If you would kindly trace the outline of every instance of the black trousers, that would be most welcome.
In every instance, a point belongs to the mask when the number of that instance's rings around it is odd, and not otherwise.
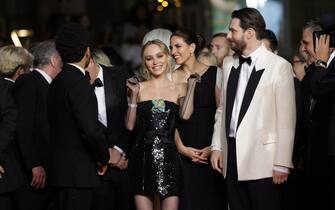
[[[105,176],[101,177],[101,183],[99,187],[95,188],[93,193],[92,210],[134,210],[134,198],[131,192],[130,187],[130,182],[129,177],[127,171],[121,171],[117,169],[113,168],[109,168]]]
[[[80,188],[60,187],[56,187],[55,189],[54,187],[55,205],[55,210],[91,210],[93,192],[93,188]]]
[[[14,205],[14,200],[15,190],[14,192],[0,193],[0,204],[1,210],[12,210]]]
[[[46,188],[42,189],[36,189],[27,184],[19,188],[16,192],[15,198],[16,202],[15,207],[16,205],[16,210],[25,210],[29,209],[38,210],[42,210],[47,209],[47,207]]]
[[[228,138],[228,149],[227,172],[227,188],[228,202],[231,210],[280,210],[280,197],[279,190],[272,181],[272,177],[270,178],[256,180],[246,181],[238,181],[237,171],[236,152],[236,142],[234,138]]]

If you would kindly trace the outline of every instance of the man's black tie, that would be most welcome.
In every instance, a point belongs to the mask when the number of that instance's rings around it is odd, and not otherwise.
[[[95,80],[93,84],[92,83],[93,87],[102,87],[103,85],[102,81],[98,78],[96,79]]]
[[[252,57],[245,57],[247,58],[240,56],[239,57],[239,62],[241,66],[245,61],[248,65],[250,65],[252,61],[251,58]]]

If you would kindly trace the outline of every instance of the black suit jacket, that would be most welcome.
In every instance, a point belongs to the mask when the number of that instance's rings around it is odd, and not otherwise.
[[[332,116],[334,112],[332,110],[334,94],[335,94],[335,82],[334,59],[327,70],[321,67],[317,67],[313,64],[307,67],[306,71],[306,75],[301,82],[306,103],[305,112],[307,115],[306,119],[309,132],[309,137],[306,146],[306,156],[305,167],[307,175],[314,175],[327,174],[329,156],[329,152],[332,150],[329,146],[329,132],[331,132],[331,121],[335,121],[335,116]]]
[[[106,137],[103,126],[99,123],[98,118],[97,100],[93,90],[89,82],[78,68],[65,63],[62,70],[50,85],[48,99],[48,108],[50,127],[50,144],[51,148],[50,155],[49,172],[50,184],[54,186],[67,187],[95,187],[99,185],[99,178],[97,172],[97,163],[107,164],[109,159],[108,147],[107,146]]]
[[[127,68],[121,66],[119,67],[108,67],[102,66],[103,72],[103,82],[105,94],[106,111],[107,119],[107,132],[108,144],[111,149],[114,145],[120,148],[128,155],[130,152],[133,142],[133,136],[130,131],[125,128],[124,118],[127,110],[126,85],[126,80],[133,75]],[[103,177],[104,179],[109,180],[115,180],[122,172],[116,168],[112,168],[110,167],[106,174]]]
[[[4,167],[5,172],[0,180],[0,193],[10,192],[16,189],[21,185],[23,180],[17,155],[16,145],[14,139],[16,126],[17,112],[13,97],[12,92],[13,83],[5,80],[0,76],[0,164]]]
[[[335,104],[335,57],[330,63],[326,70],[324,68],[320,67],[315,67],[314,65],[314,80],[312,84],[312,92],[313,96],[317,97],[324,98],[326,99],[328,103],[329,109],[331,109],[329,117],[328,138],[328,154],[332,156],[335,156]]]
[[[33,167],[40,166],[46,167],[47,157],[49,150],[49,126],[47,114],[47,99],[49,84],[45,79],[38,71],[34,70],[28,74],[21,75],[15,82],[14,91],[14,96],[19,113],[18,117],[17,136],[17,141],[19,145],[22,161],[26,170],[26,175],[30,180],[31,174],[31,170]]]

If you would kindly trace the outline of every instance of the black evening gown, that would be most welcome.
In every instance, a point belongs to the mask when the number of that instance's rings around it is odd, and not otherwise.
[[[180,210],[223,210],[227,208],[224,190],[224,179],[222,175],[212,169],[210,165],[210,161],[206,164],[198,164],[194,163],[187,157],[181,155],[181,162],[183,178],[183,184],[180,202]],[[217,71],[217,67],[211,66],[201,77],[201,82],[196,85],[194,100],[194,110],[190,119],[186,121],[182,120],[178,125],[178,130],[182,141],[185,146],[200,149],[211,145],[211,141],[212,137],[215,120],[216,105],[215,92]]]
[[[136,118],[138,136],[130,159],[129,168],[131,176],[131,180],[135,195],[142,195],[151,196],[158,195],[163,198],[180,194],[181,180],[180,157],[174,142],[175,124],[178,118],[178,114],[179,106],[175,103],[160,99],[139,102],[137,109],[137,120]]]

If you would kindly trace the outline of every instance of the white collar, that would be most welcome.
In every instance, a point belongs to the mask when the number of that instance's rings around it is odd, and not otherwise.
[[[15,81],[7,77],[4,77],[4,79],[13,83],[15,83]]]
[[[101,66],[99,64],[99,72],[97,76],[97,79],[98,77],[101,81],[103,85],[104,83],[104,82],[103,78],[104,80],[103,75],[103,70]]]
[[[265,52],[269,52],[265,47],[262,43],[261,45],[248,56],[241,55],[244,57],[251,57],[252,61],[251,66],[254,65],[255,65],[255,67],[256,71],[262,69],[264,69],[264,66],[260,65],[260,63],[258,62],[256,63],[257,60],[259,60],[261,54]],[[238,68],[239,64],[239,60],[238,57],[234,57],[235,59],[233,64],[234,68]]]
[[[37,68],[33,69],[35,70],[41,74],[49,84],[51,83],[53,79],[45,72],[42,70]]]
[[[85,75],[85,71],[86,73],[85,69],[84,69],[81,67],[77,65],[72,63],[68,63],[68,64],[73,66],[77,68]]]
[[[327,68],[329,66],[331,62],[335,57],[335,49],[330,55],[330,56],[327,63]]]

